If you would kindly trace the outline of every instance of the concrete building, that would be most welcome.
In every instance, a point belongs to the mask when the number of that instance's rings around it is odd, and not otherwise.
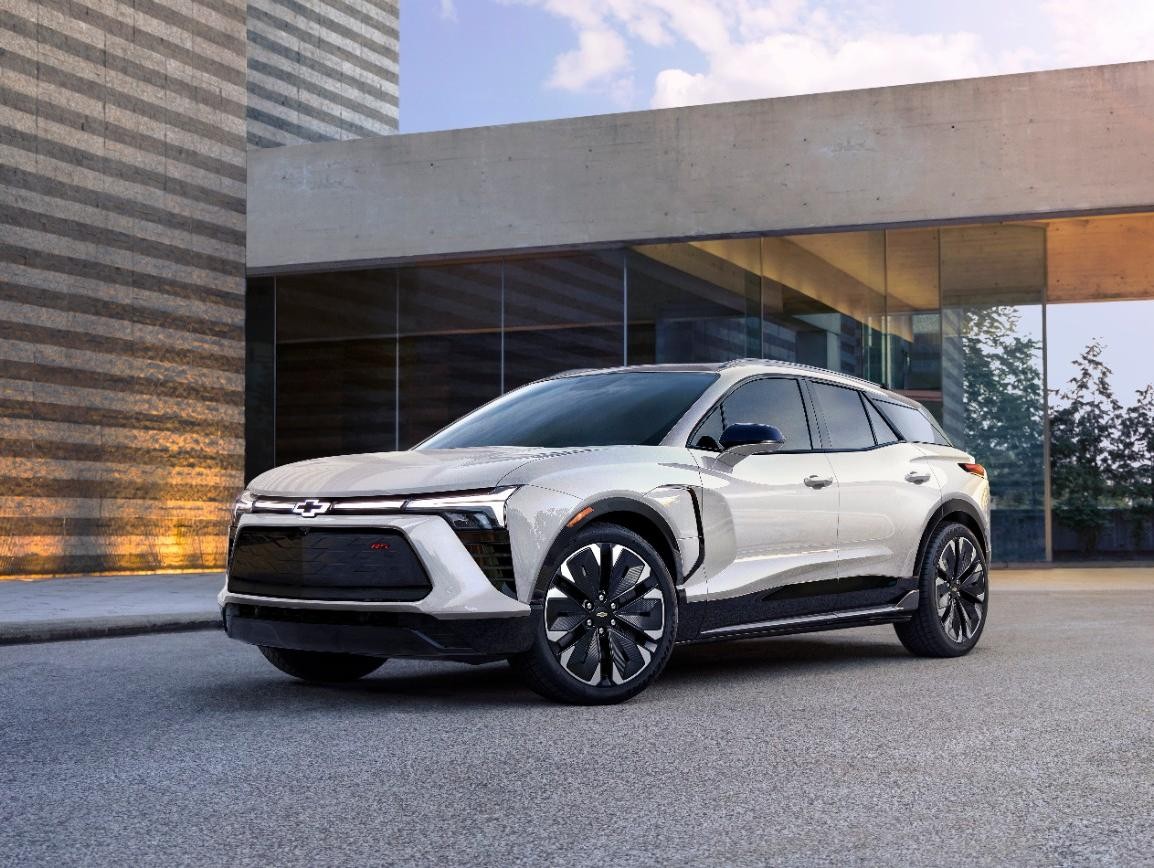
[[[246,148],[377,135],[397,127],[398,5],[390,0],[193,0],[179,5],[156,0],[8,0],[0,11],[0,472],[0,575],[216,567],[222,562],[224,506],[243,482]]]
[[[276,463],[323,454],[408,447],[466,410],[512,387],[562,369],[637,362],[712,361],[752,355],[800,361],[864,376],[918,398],[939,414],[951,435],[990,466],[994,490],[995,561],[1042,562],[1055,558],[1154,557],[1154,481],[1146,485],[1154,439],[1133,454],[1132,479],[1110,477],[1065,440],[1076,418],[1053,411],[1045,366],[1047,312],[1058,305],[1154,297],[1154,62],[299,146],[254,153],[249,162],[247,475]],[[1079,510],[1094,479],[1105,480],[1089,520]]]

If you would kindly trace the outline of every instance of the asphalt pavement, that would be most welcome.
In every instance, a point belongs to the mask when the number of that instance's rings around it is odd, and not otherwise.
[[[994,593],[990,627],[975,653],[955,661],[922,660],[907,656],[888,627],[678,649],[659,684],[627,704],[604,709],[548,705],[520,686],[507,667],[393,661],[355,686],[319,687],[296,683],[267,666],[256,650],[209,631],[0,647],[0,864],[461,865],[597,864],[788,865],[1154,865],[1154,590],[1092,592],[1031,590]]]

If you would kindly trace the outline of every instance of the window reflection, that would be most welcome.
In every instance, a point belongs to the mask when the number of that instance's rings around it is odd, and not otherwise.
[[[326,455],[395,449],[396,445],[395,338],[396,274],[392,269],[278,277],[276,281],[276,464]]]
[[[1040,561],[1046,558],[1044,436],[1045,399],[1042,370],[1042,298],[1045,276],[1045,231],[1037,227],[1007,225],[941,229],[941,286],[943,309],[943,421],[947,432],[958,446],[974,454],[989,469],[995,556],[999,561]]]
[[[407,449],[460,416],[500,394],[501,335],[500,330],[500,266],[499,262],[400,269],[398,273],[398,448]]]
[[[618,251],[604,253],[508,260],[504,265],[504,386],[506,390],[569,369],[606,367],[622,364],[624,343],[623,300],[623,253]]]
[[[757,239],[742,239],[730,241],[648,245],[630,250],[627,259],[628,357],[630,364],[677,362],[714,362],[759,355],[760,253]]]

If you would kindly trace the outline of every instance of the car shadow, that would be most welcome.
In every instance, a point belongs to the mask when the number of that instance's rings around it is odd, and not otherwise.
[[[318,697],[339,697],[341,703],[351,709],[377,707],[384,701],[420,708],[472,707],[481,708],[540,707],[545,701],[527,689],[504,661],[474,666],[439,662],[415,665],[408,661],[395,661],[362,680],[345,684],[313,684],[300,682],[273,671],[220,682],[204,690],[201,700],[210,704],[225,703],[232,709],[259,710],[278,706],[313,705]],[[686,685],[696,681],[704,686],[732,676],[796,674],[813,668],[858,669],[864,666],[891,665],[898,659],[914,659],[895,641],[853,639],[849,642],[832,639],[783,637],[678,646],[654,690],[643,692],[634,702],[660,699],[660,684]]]
[[[748,674],[760,672],[768,675],[785,672],[793,673],[817,667],[827,670],[833,668],[855,669],[876,664],[889,665],[896,659],[913,659],[897,641],[855,639],[851,641],[805,637],[776,637],[678,646],[662,676],[663,681],[685,681],[735,673]]]

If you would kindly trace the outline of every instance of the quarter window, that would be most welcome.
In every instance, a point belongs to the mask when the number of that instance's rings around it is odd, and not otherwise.
[[[760,378],[742,384],[727,397],[705,419],[696,432],[693,444],[695,448],[718,451],[720,436],[726,426],[743,421],[775,426],[781,431],[785,439],[784,451],[809,451],[813,446],[799,383],[793,378]]]
[[[906,441],[947,445],[951,445],[948,439],[927,411],[919,407],[913,407],[879,399],[879,409]]]
[[[821,409],[828,427],[831,447],[836,450],[853,450],[869,448],[875,446],[875,441],[861,396],[857,390],[818,382],[811,382],[812,390]]]

